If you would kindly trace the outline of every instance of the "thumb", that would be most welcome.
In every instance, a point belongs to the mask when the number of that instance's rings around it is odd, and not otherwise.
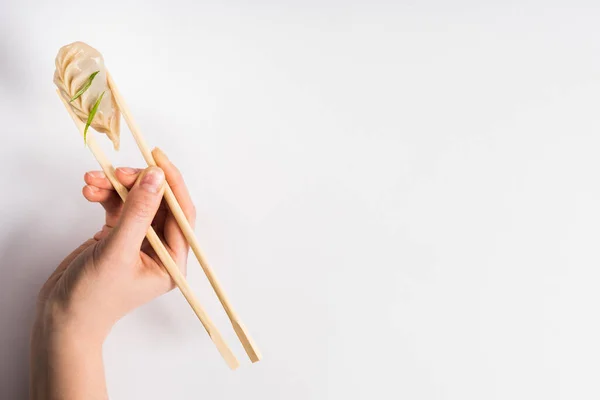
[[[165,174],[159,167],[148,167],[141,175],[130,191],[128,195],[119,221],[111,233],[110,244],[108,247],[114,250],[119,254],[138,254],[147,231],[160,205],[164,189]]]

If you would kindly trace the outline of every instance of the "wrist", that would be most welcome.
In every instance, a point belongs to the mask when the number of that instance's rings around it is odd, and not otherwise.
[[[92,348],[101,348],[104,341],[111,328],[105,324],[101,324],[99,320],[94,321],[93,316],[89,315],[83,317],[75,311],[53,301],[48,301],[43,309],[38,314],[36,324],[39,330],[38,336],[48,345],[80,344],[84,344]]]
[[[89,398],[87,399],[106,398],[103,377],[102,349],[105,335],[100,334],[96,331],[85,328],[85,324],[78,323],[72,316],[59,313],[44,312],[39,313],[33,328],[31,344],[30,377],[30,400],[59,400]]]

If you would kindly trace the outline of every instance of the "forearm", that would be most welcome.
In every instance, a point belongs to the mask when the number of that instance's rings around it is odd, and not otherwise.
[[[30,400],[78,400],[82,399],[97,400],[104,400],[108,398],[106,388],[102,354],[102,340],[98,338],[93,338],[75,329],[63,327],[57,330],[54,321],[36,321],[32,338],[31,348],[30,395]]]

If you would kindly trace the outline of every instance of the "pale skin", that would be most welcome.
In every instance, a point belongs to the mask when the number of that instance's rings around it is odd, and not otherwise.
[[[40,291],[36,319],[32,330],[30,370],[30,400],[53,400],[108,399],[102,356],[102,346],[113,325],[122,317],[136,308],[173,289],[173,283],[156,255],[145,239],[145,234],[150,225],[156,230],[177,264],[185,275],[189,247],[186,240],[162,198],[165,177],[190,223],[194,225],[195,209],[181,175],[177,169],[160,150],[154,149],[153,154],[158,166],[146,169],[118,168],[115,175],[130,191],[126,204],[122,202],[103,172],[93,171],[85,173],[83,195],[88,201],[101,204],[106,212],[106,223],[96,234],[67,256],[51,275]]]

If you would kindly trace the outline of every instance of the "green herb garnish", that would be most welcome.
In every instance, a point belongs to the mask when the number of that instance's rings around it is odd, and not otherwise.
[[[97,71],[92,73],[80,88],[77,92],[70,100],[70,102],[72,102],[78,98],[91,86],[92,82],[95,77],[99,72],[100,71]]]
[[[91,124],[92,121],[97,112],[98,108],[105,93],[105,91],[104,91],[99,96],[91,110],[86,123],[84,130],[84,144],[86,144],[87,133],[88,129]]]

